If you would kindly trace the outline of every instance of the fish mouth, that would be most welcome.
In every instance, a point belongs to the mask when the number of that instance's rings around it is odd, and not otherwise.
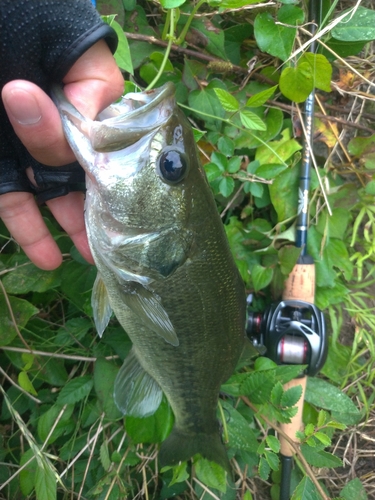
[[[94,150],[100,152],[105,152],[118,150],[133,145],[139,140],[164,124],[170,117],[175,107],[175,88],[173,83],[169,82],[158,89],[135,93],[128,93],[122,98],[120,103],[111,106],[98,115],[98,120],[92,122],[89,133],[91,145]]]
[[[166,123],[176,108],[175,95],[175,87],[172,82],[168,82],[160,88],[141,92],[134,92],[124,95],[119,103],[113,104],[101,112],[93,122],[82,115],[72,104],[68,102],[61,88],[54,87],[52,91],[53,98],[60,110],[83,134],[90,142],[91,148],[97,152],[110,152],[120,150],[137,143],[141,138],[157,129]]]

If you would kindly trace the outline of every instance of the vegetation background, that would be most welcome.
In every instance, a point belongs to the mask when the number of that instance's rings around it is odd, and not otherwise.
[[[373,1],[324,0],[317,35],[319,47],[318,55],[308,54],[307,6],[304,1],[186,0],[100,0],[97,7],[119,33],[120,43],[116,58],[127,79],[143,87],[159,85],[170,79],[176,84],[177,99],[194,126],[199,149],[237,263],[249,293],[253,294],[252,309],[259,312],[280,296],[284,281],[298,257],[293,243],[303,128],[301,104],[315,87],[314,152],[315,163],[309,207],[310,219],[308,251],[316,259],[317,281],[316,303],[325,313],[330,334],[328,360],[320,375],[308,381],[304,413],[305,430],[293,473],[293,499],[352,498],[375,498],[374,308],[375,206],[374,62],[375,8]],[[290,416],[299,394],[281,389],[283,383],[297,375],[298,367],[278,367],[265,357],[256,358],[251,366],[242,366],[222,388],[218,416],[221,420],[235,475],[227,487],[223,470],[198,456],[192,464],[159,470],[156,449],[170,430],[174,418],[165,400],[156,414],[146,419],[127,418],[125,424],[115,407],[110,388],[121,362],[130,349],[130,341],[113,318],[102,340],[95,335],[90,299],[96,268],[86,264],[45,208],[41,210],[65,257],[63,265],[54,272],[41,271],[30,263],[0,222],[0,374],[2,398],[0,418],[0,499],[89,500],[148,499],[277,499],[280,479],[278,443],[274,428]]]

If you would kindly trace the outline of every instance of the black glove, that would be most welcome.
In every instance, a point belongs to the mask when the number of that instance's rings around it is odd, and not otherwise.
[[[117,45],[117,37],[113,29],[103,22],[89,0],[0,0],[0,85],[1,89],[7,82],[17,79],[24,79],[32,82],[48,93],[52,83],[59,83],[81,55],[100,39],[105,39],[111,51],[115,52]],[[63,167],[49,167],[38,162],[32,157],[14,132],[1,101],[0,106],[0,195],[11,191],[24,191],[36,193],[39,201],[46,201],[52,198],[64,195],[73,190],[80,190],[84,188],[84,172],[77,162]],[[25,172],[26,168],[31,166],[34,172],[37,188],[30,183]]]

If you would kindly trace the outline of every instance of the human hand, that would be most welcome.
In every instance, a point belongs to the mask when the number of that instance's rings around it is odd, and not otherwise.
[[[65,139],[58,111],[51,99],[37,86],[28,81],[14,80],[3,86],[2,97],[7,114],[16,133],[33,157],[43,164],[54,166],[60,166],[75,161],[74,156]],[[99,41],[84,53],[72,67],[63,80],[65,93],[70,101],[85,115],[92,118],[121,95],[123,90],[123,78],[105,41]],[[11,234],[24,250],[30,259],[40,268],[49,270],[58,267],[62,260],[61,252],[44,222],[32,193],[22,192],[12,192],[0,195],[0,215]],[[77,248],[86,260],[93,262],[86,236],[83,214],[84,193],[72,192],[65,196],[53,199],[46,202],[55,218],[72,239]]]

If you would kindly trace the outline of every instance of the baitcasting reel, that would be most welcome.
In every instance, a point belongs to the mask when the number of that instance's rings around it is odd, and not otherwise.
[[[324,365],[328,349],[324,315],[316,306],[310,303],[298,300],[285,300],[271,305],[263,314],[249,312],[247,327],[247,333],[254,345],[263,345],[267,350],[267,356],[278,364],[306,364],[307,366],[303,375],[314,376]]]

